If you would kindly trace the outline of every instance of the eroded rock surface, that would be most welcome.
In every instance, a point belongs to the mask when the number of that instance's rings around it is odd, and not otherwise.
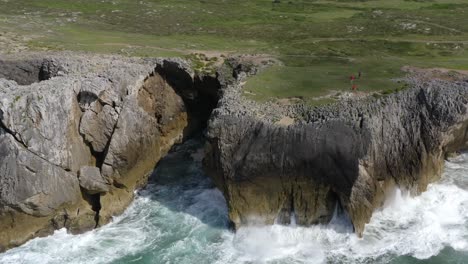
[[[337,205],[345,210],[358,234],[362,233],[374,210],[382,205],[387,191],[396,185],[417,194],[425,190],[429,183],[439,178],[446,154],[467,147],[468,103],[468,82],[450,82],[439,80],[425,81],[415,78],[408,78],[411,88],[399,93],[376,99],[345,101],[334,105],[315,108],[302,105],[285,107],[279,110],[260,105],[241,97],[241,84],[246,75],[241,73],[236,80],[231,80],[223,91],[223,95],[209,122],[207,152],[204,162],[205,168],[223,192],[229,207],[229,215],[235,227],[252,224],[289,223],[293,221],[301,225],[308,225],[329,222]],[[286,126],[275,123],[284,116],[297,121],[293,124]]]
[[[139,59],[67,54],[0,59],[0,231],[0,250],[21,244],[31,238],[49,234],[54,230],[65,227],[74,234],[92,229],[108,222],[112,216],[121,213],[133,199],[134,190],[145,183],[149,172],[170,147],[201,127],[210,118],[207,134],[205,169],[225,195],[229,208],[229,215],[235,226],[295,222],[303,226],[329,222],[336,208],[344,209],[358,234],[362,233],[374,210],[380,207],[389,189],[398,186],[417,194],[425,190],[426,186],[440,176],[445,155],[467,146],[468,114],[468,82],[455,82],[408,79],[411,89],[377,99],[352,100],[317,108],[300,105],[259,104],[240,96],[246,75],[255,73],[257,68],[233,60],[221,67],[216,76],[196,76],[185,61],[174,59]]]
[[[175,143],[179,142],[191,132],[190,127],[199,126],[207,117],[199,118],[188,110],[198,99],[205,92],[197,90],[198,80],[184,60],[142,59],[69,54],[33,55],[0,58],[0,231],[0,248],[4,249],[20,244],[33,237],[49,234],[55,229],[65,227],[73,233],[83,232],[109,222],[112,216],[121,213],[132,200],[135,188],[145,183],[148,173],[153,169],[157,162]],[[174,84],[172,75],[184,77],[184,82]],[[196,96],[187,98],[186,93]]]
[[[110,190],[109,183],[101,174],[99,168],[95,167],[88,166],[84,166],[80,168],[78,178],[79,176],[79,183],[82,188],[85,189],[87,193],[93,195],[93,194],[104,193],[108,192]]]

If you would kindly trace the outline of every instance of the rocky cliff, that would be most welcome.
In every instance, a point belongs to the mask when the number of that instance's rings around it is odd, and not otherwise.
[[[330,106],[312,107],[302,105],[280,108],[273,105],[259,105],[241,97],[241,84],[247,76],[241,72],[237,78],[226,85],[218,107],[214,110],[208,126],[206,156],[204,162],[206,170],[223,192],[228,203],[230,218],[236,228],[242,225],[284,223],[296,222],[302,226],[329,222],[336,208],[342,208],[350,219],[356,232],[360,235],[375,209],[381,206],[389,189],[397,186],[416,195],[425,190],[429,183],[439,178],[446,154],[462,149],[467,146],[468,107],[468,82],[450,82],[439,80],[423,81],[419,78],[410,78],[406,80],[412,88],[384,97],[345,101]],[[290,125],[283,125],[278,121],[285,117],[296,122]]]
[[[206,121],[216,101],[218,85],[216,79],[208,76],[196,77],[183,60],[137,59],[67,54],[50,55],[28,55],[0,58],[0,231],[0,250],[18,245],[33,237],[49,234],[54,230],[65,227],[73,233],[86,231],[108,222],[112,216],[121,213],[132,200],[134,189],[145,183],[148,173],[173,144],[179,142]]]
[[[341,208],[351,220],[357,233],[361,234],[375,209],[381,206],[389,189],[398,186],[417,194],[425,190],[426,186],[440,176],[445,155],[467,146],[468,112],[468,83],[409,78],[410,89],[386,97],[344,101],[334,105],[315,108],[302,105],[281,106],[271,103],[259,104],[242,97],[242,85],[247,75],[256,73],[257,68],[238,60],[230,60],[213,76],[197,76],[190,69],[190,65],[180,59],[137,59],[69,54],[27,55],[0,58],[0,231],[0,250],[16,246],[34,237],[50,234],[53,230],[65,227],[74,234],[92,229],[110,221],[111,217],[121,213],[132,200],[134,190],[146,182],[147,175],[171,146],[204,126],[208,119],[206,156],[204,162],[205,169],[225,195],[229,208],[230,218],[236,227],[249,224],[296,223],[306,225],[329,222],[336,208]]]

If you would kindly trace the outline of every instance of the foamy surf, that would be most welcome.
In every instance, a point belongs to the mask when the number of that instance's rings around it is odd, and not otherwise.
[[[276,225],[272,226],[242,228],[235,234],[229,231],[226,204],[222,195],[201,171],[200,159],[193,160],[201,144],[192,140],[161,162],[152,183],[138,193],[136,199],[124,214],[114,219],[112,223],[94,231],[79,235],[69,235],[63,229],[48,237],[36,239],[0,255],[0,263],[173,263],[426,263],[466,263],[468,256],[468,155],[462,155],[448,162],[442,181],[429,186],[427,191],[418,197],[411,197],[398,189],[385,204],[384,208],[375,212],[361,239],[352,234],[346,215],[336,212],[330,225],[306,227]]]

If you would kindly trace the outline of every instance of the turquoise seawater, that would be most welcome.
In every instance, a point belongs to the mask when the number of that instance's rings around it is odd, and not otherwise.
[[[57,231],[52,236],[32,240],[22,246],[0,254],[0,263],[87,263],[112,263],[116,264],[137,263],[194,263],[198,264],[213,263],[384,263],[468,263],[468,153],[447,162],[443,179],[436,184],[430,185],[427,192],[418,197],[411,197],[397,189],[381,210],[375,212],[361,239],[350,232],[348,220],[337,215],[331,224],[324,226],[304,227],[275,225],[243,228],[234,233],[229,230],[226,203],[221,193],[201,171],[202,142],[193,140],[177,147],[159,164],[147,187],[137,192],[135,200],[123,215],[115,218],[112,223],[93,231],[79,235],[70,235],[64,230]]]

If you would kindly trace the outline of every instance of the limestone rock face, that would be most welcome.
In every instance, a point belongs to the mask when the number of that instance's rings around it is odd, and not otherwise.
[[[82,83],[78,100],[81,108],[84,112],[81,120],[80,131],[86,141],[90,143],[94,152],[103,152],[111,137],[118,118],[121,105],[125,91],[122,90],[118,91],[112,88],[110,81],[103,78],[95,78]]]
[[[78,178],[79,176],[79,182],[80,186],[84,189],[90,194],[104,193],[109,191],[110,189],[109,183],[103,178],[100,172],[99,168],[95,167],[88,166],[84,166],[80,168]]]
[[[93,150],[97,152],[103,152],[112,135],[114,131],[114,125],[116,124],[118,116],[119,116],[116,110],[112,107],[108,105],[103,106],[99,103],[95,103],[93,106],[93,110],[86,111],[83,115],[82,120],[82,124],[80,127],[80,133],[85,136],[85,140],[91,144]]]
[[[136,87],[128,96],[124,107],[119,116],[118,122],[109,145],[108,152],[104,160],[103,173],[105,177],[113,177],[113,180],[122,181],[122,176],[127,174],[127,169],[135,167],[138,163],[145,162],[139,157],[141,152],[150,154],[154,157],[160,157],[161,153],[168,152],[168,146],[172,146],[173,143],[182,139],[183,133],[183,129],[178,129],[177,135],[170,135],[175,127],[187,125],[187,115],[183,101],[161,76],[157,75],[150,77],[142,82],[141,86]],[[167,138],[172,142],[167,143],[162,141]],[[154,166],[155,160],[150,161]]]
[[[467,147],[468,103],[468,83],[458,83],[441,81],[421,82],[416,79],[408,79],[412,88],[379,99],[341,102],[334,105],[315,108],[304,106],[285,107],[280,113],[298,121],[290,126],[281,126],[268,119],[268,110],[242,97],[240,83],[244,78],[241,73],[239,79],[225,86],[219,105],[213,112],[208,128],[206,154],[203,166],[224,194],[229,206],[229,215],[235,227],[252,224],[288,223],[292,221],[304,225],[329,222],[336,207],[342,207],[351,221],[357,233],[361,234],[375,209],[381,206],[389,189],[398,186],[416,195],[425,190],[428,184],[440,177],[445,154]]]
[[[39,157],[23,147],[10,135],[0,128],[0,203],[4,210],[19,210],[24,213],[35,216],[45,216],[50,214],[64,204],[77,202],[81,195],[77,179],[73,174]]]
[[[77,80],[60,77],[54,80],[56,86],[52,88],[46,83],[35,83],[30,86],[16,86],[11,83],[0,79],[0,84],[3,89],[0,101],[2,114],[2,123],[20,143],[24,145],[28,150],[46,160],[64,169],[76,172],[79,168],[81,164],[90,162],[91,156],[90,151],[77,131],[79,126],[80,120],[82,114],[78,105],[74,91],[78,87],[79,83]]]
[[[62,53],[46,55],[36,54],[0,58],[0,231],[0,248],[4,249],[23,243],[30,238],[49,234],[55,229],[66,227],[71,233],[79,233],[99,226],[109,221],[111,217],[122,212],[133,198],[134,189],[145,184],[148,174],[171,147],[188,134],[189,122],[194,123],[193,119],[189,120],[186,104],[197,99],[184,97],[185,91],[196,91],[195,78],[188,65],[184,60],[136,59]],[[173,74],[185,76],[184,83],[175,83],[168,80]]]

